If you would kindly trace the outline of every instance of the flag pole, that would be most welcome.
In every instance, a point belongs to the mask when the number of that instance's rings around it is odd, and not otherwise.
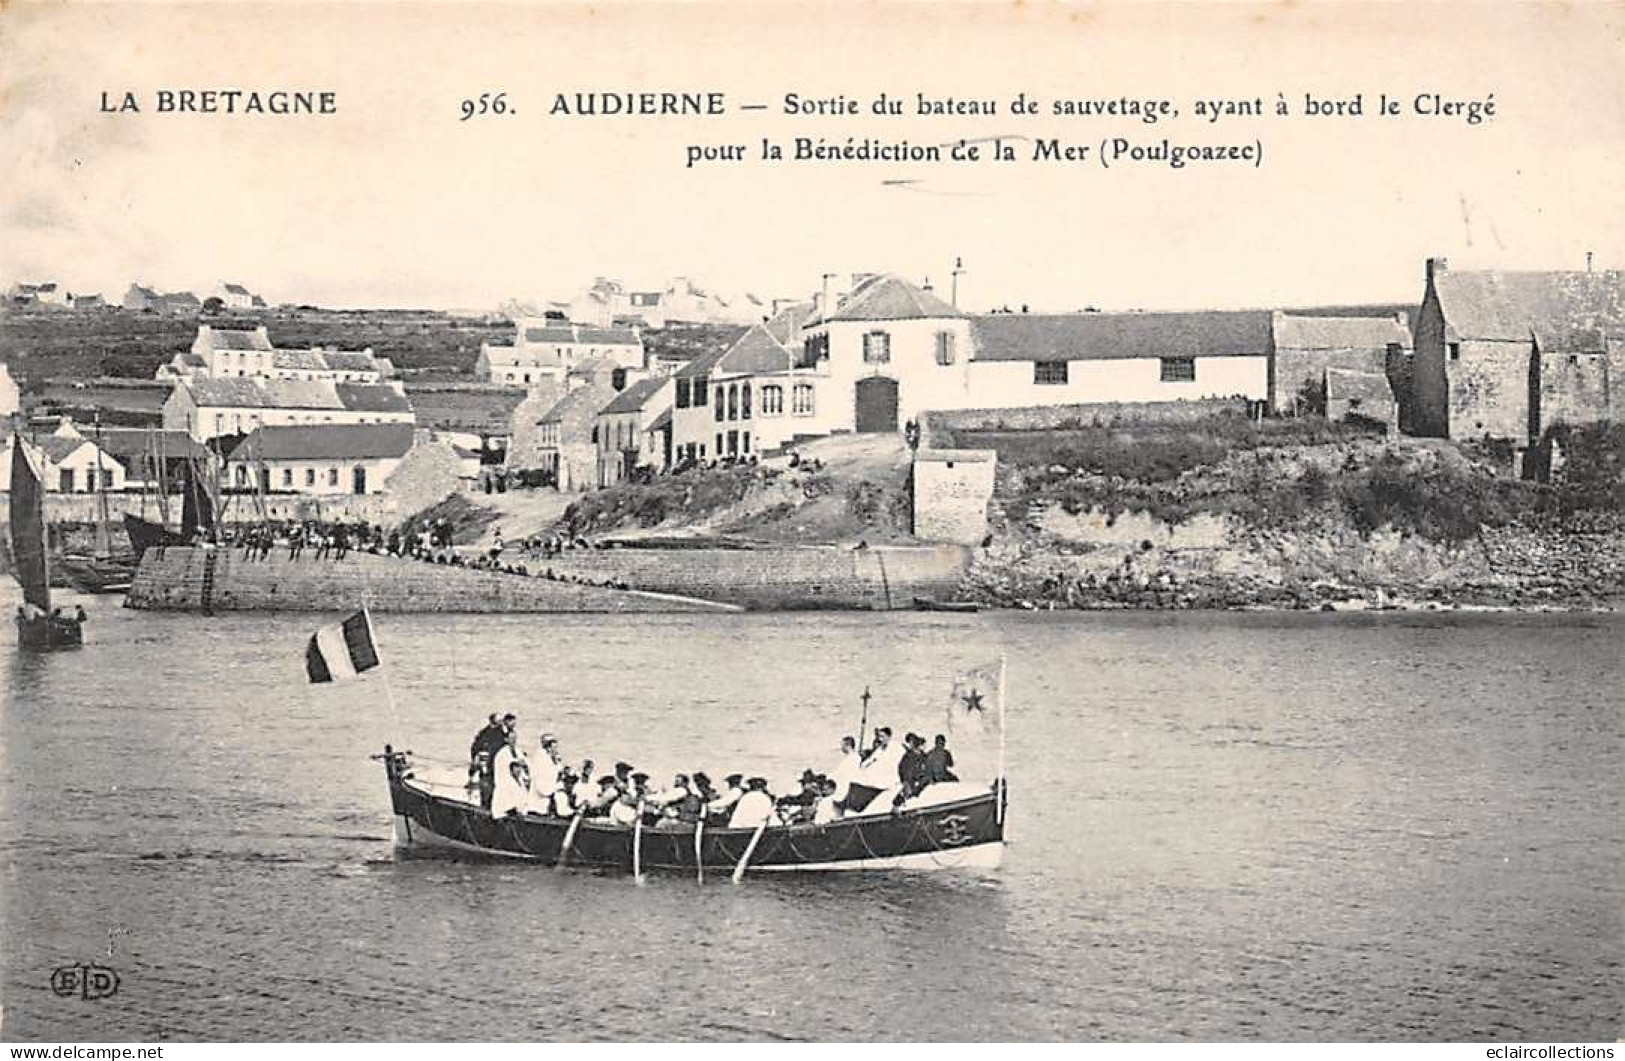
[[[1006,674],[1007,670],[1005,654],[1001,652],[999,664],[999,736],[997,786],[996,823],[1000,826],[1004,824],[1006,778],[1006,713],[1007,685]]]
[[[389,677],[389,672],[384,659],[368,605],[363,600],[361,610],[367,626],[368,636],[378,660],[378,670],[382,678],[387,702],[397,741],[402,739],[402,731],[396,703]]]

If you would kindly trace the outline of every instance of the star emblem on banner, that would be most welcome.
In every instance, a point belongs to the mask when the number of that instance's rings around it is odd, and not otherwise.
[[[979,691],[974,690],[961,697],[967,711],[981,713],[985,711],[982,695]]]

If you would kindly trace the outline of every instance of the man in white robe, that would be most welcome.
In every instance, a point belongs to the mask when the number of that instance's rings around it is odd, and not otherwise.
[[[847,795],[851,781],[857,778],[862,767],[862,757],[858,751],[856,738],[845,736],[841,742],[841,758],[828,775],[835,786],[834,799],[843,801]]]
[[[517,749],[517,741],[511,740],[496,751],[493,760],[494,787],[491,810],[493,817],[501,817],[509,813],[521,813],[529,806],[530,794],[528,765]]]

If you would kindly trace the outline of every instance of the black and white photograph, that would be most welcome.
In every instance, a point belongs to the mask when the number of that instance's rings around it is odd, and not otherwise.
[[[1618,3],[377,2],[98,3],[0,2],[0,575],[15,637],[0,652],[0,1036],[12,1058],[198,1058],[192,1044],[341,1043],[412,1058],[426,1044],[682,1043],[1019,1044],[1459,1044],[1459,1057],[1611,1059],[1625,1018],[1625,7]]]

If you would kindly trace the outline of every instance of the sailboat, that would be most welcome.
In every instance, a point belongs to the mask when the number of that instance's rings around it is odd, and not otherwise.
[[[95,470],[98,511],[95,552],[90,555],[65,553],[59,562],[63,577],[77,591],[94,594],[126,592],[133,580],[137,557],[131,552],[113,553],[109,526],[109,508],[105,490],[106,478],[102,463],[102,440],[99,418],[96,427],[97,466]]]
[[[42,458],[25,443],[20,434],[14,434],[12,442],[9,517],[15,575],[23,590],[24,602],[16,614],[19,648],[37,651],[48,651],[81,646],[83,625],[79,619],[55,614],[51,602],[49,583],[49,563],[45,509],[45,489]]]
[[[216,488],[211,490],[196,457],[189,458],[181,467],[180,485],[182,496],[181,526],[178,533],[167,527],[167,486],[163,481],[163,461],[155,456],[153,463],[160,481],[159,488],[160,511],[165,517],[164,524],[127,514],[124,518],[126,530],[138,560],[148,549],[192,544],[199,535],[210,542],[216,538]]]

